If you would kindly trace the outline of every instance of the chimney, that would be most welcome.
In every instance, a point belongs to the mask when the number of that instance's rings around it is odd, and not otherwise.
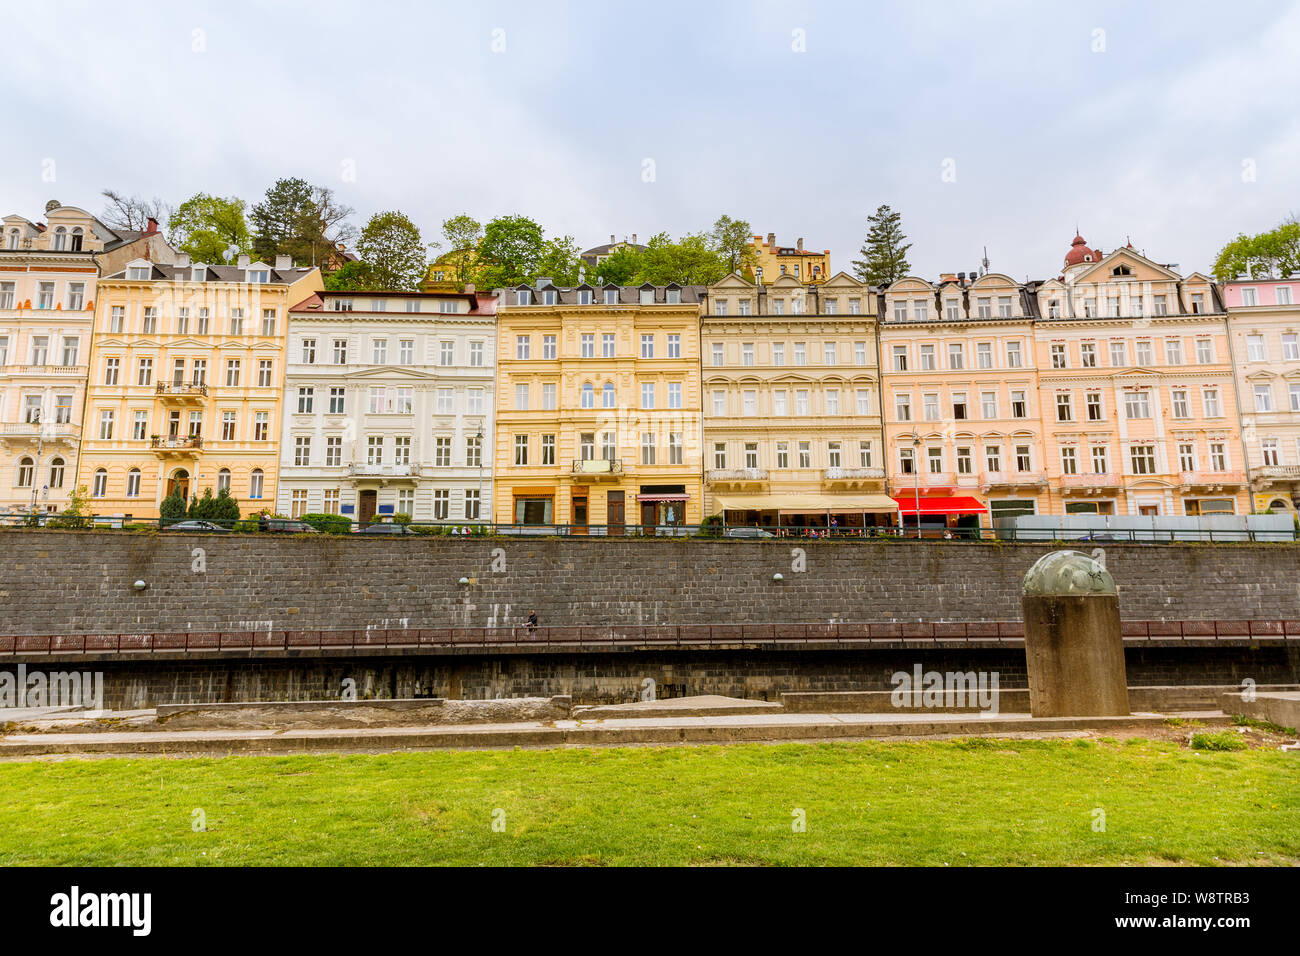
[[[956,275],[951,273],[945,273],[940,275],[940,283],[956,281]]]
[[[803,238],[798,238],[797,243],[797,248],[799,252],[803,252]]]
[[[767,245],[770,247],[775,245],[775,236],[774,232],[767,233]]]
[[[616,240],[615,235],[616,234],[611,234],[610,237],[610,245],[612,246],[614,245]]]
[[[637,241],[637,234],[633,233],[632,236],[632,244],[634,245],[638,244]]]
[[[965,284],[966,272],[959,272],[955,275],[958,282],[964,285]]]
[[[190,254],[184,253],[177,253],[173,265],[178,268],[189,268],[191,265],[191,258]]]
[[[247,254],[239,254],[237,261],[237,267],[242,270],[246,270],[250,264],[250,256]]]
[[[145,235],[153,234],[158,232],[158,222],[155,217],[149,216],[147,222],[147,227],[145,231]]]
[[[274,268],[278,271],[288,271],[292,269],[293,265],[292,255],[277,255],[275,258]]]

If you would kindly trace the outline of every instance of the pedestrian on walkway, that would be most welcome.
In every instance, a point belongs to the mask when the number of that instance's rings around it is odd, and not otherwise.
[[[533,637],[538,626],[538,617],[535,609],[530,612],[526,625],[528,632],[530,638]]]

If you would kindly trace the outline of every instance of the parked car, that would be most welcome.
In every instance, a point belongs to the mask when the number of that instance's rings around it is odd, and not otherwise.
[[[163,530],[170,531],[215,533],[228,533],[230,529],[211,521],[199,519],[190,519],[167,525]]]
[[[725,534],[728,537],[739,538],[772,538],[777,537],[773,533],[762,528],[756,527],[742,527],[727,528]]]
[[[318,533],[318,529],[307,523],[296,519],[269,518],[259,522],[259,531],[281,533]]]
[[[409,535],[416,534],[407,525],[403,524],[388,522],[383,522],[379,523],[373,523],[360,528],[359,533],[364,534]]]

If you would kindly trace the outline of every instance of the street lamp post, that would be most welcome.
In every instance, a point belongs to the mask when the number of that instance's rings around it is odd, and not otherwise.
[[[38,443],[32,477],[32,490],[30,514],[35,515],[37,504],[37,491],[38,487],[37,480],[40,473],[40,464],[43,451],[43,429],[41,425],[41,411],[35,410],[33,423],[37,425]]]
[[[921,445],[918,433],[914,431],[913,436],[913,446],[914,454],[913,458],[914,478],[914,500],[915,518],[917,525],[917,535],[918,541],[921,537],[921,530],[919,500],[919,449]]]
[[[482,428],[480,423],[476,436],[477,449],[479,461],[478,472],[479,470],[479,485],[478,520],[482,523],[482,508],[483,502],[482,498],[483,482],[483,457],[484,453]]]

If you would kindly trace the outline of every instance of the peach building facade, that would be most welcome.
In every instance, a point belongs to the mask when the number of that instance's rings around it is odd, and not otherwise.
[[[1214,284],[1203,274],[1180,275],[1174,267],[1151,261],[1129,246],[1104,254],[1092,250],[1076,235],[1060,277],[1036,285],[1034,337],[1048,481],[1063,513],[1173,516],[1248,513],[1249,506],[1236,391],[1227,336],[1226,313]]]
[[[890,494],[899,502],[905,523],[914,527],[918,510],[924,527],[987,527],[999,517],[1053,513],[1045,472],[1031,301],[1022,286],[1007,276],[993,273],[970,279],[944,276],[937,285],[913,276],[896,281],[883,291],[880,331],[883,415]]]
[[[1254,511],[1295,511],[1300,503],[1300,274],[1284,279],[1264,278],[1229,282],[1222,289],[1229,316],[1229,333],[1242,409],[1242,432]]]

